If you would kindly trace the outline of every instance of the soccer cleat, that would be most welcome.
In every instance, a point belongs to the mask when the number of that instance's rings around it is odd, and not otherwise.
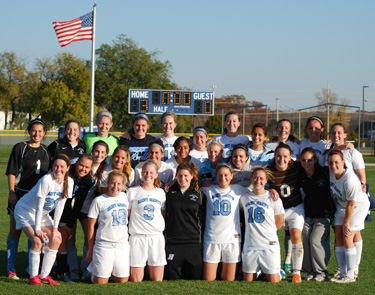
[[[341,279],[343,275],[341,274],[341,270],[339,267],[333,276],[330,281],[332,282],[336,282],[336,281]]]
[[[61,284],[55,281],[49,276],[48,276],[44,278],[41,278],[42,283],[46,284],[55,285],[59,285]]]
[[[72,283],[72,280],[68,277],[67,273],[63,273],[65,274],[58,275],[57,278],[57,279],[67,283]]]
[[[314,275],[313,274],[309,274],[308,276],[307,274],[306,281],[312,281],[314,279]]]
[[[285,271],[286,274],[291,272],[291,269],[290,264],[287,264],[285,262],[282,269]]]
[[[91,272],[90,272],[86,270],[82,275],[82,281],[90,281],[91,279]]]
[[[327,276],[323,274],[320,274],[316,275],[314,279],[315,281],[322,282],[327,280]]]
[[[72,271],[70,275],[70,279],[73,281],[79,281],[80,279],[79,271],[77,270],[73,270],[75,271]]]
[[[28,284],[33,285],[42,285],[42,282],[39,276],[35,276],[29,280]]]
[[[301,283],[302,282],[301,277],[299,274],[294,274],[293,276],[292,283]]]
[[[356,281],[356,278],[354,277],[350,277],[346,275],[344,277],[340,279],[335,281],[335,283],[351,283]]]
[[[19,278],[16,273],[15,271],[9,271],[8,269],[7,273],[8,271],[8,278],[10,278],[14,280],[19,280]]]
[[[286,279],[286,274],[284,270],[282,268],[280,271],[280,277],[282,280]]]

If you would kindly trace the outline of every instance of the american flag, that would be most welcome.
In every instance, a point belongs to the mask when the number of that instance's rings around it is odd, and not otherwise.
[[[93,11],[71,21],[59,22],[53,22],[53,27],[55,31],[59,42],[61,47],[63,47],[75,41],[88,40],[92,40],[93,32]]]

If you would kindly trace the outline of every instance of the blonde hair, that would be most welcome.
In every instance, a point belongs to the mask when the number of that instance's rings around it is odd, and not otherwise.
[[[259,171],[263,171],[265,173],[267,180],[269,180],[273,181],[274,179],[274,177],[270,169],[267,168],[262,166],[255,166],[253,169],[251,179],[252,177],[253,176],[255,172]]]
[[[158,174],[158,172],[157,163],[155,161],[151,160],[148,160],[144,162],[142,166],[142,171],[143,173],[143,169],[148,165],[155,166],[153,167],[157,169],[155,169]],[[162,184],[159,178],[157,178],[159,177],[155,178],[154,182],[154,186],[158,188],[159,188],[163,185]]]
[[[223,146],[219,141],[215,140],[211,141],[207,146],[207,150],[211,147],[209,146],[216,145],[220,147],[221,154],[223,151]]]

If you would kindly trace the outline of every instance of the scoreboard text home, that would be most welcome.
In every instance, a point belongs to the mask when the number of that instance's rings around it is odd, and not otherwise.
[[[173,112],[179,115],[206,115],[210,116],[214,115],[214,91],[194,91],[172,90],[163,90],[129,89],[129,105],[128,107],[129,113],[136,113],[141,112],[149,114],[161,114],[167,112]]]

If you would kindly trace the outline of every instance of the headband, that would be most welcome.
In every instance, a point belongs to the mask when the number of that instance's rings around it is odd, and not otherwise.
[[[249,157],[250,157],[250,154],[247,148],[244,146],[240,144],[235,145],[232,149],[232,153],[233,155],[233,151],[238,148],[240,148],[244,150]]]
[[[163,153],[164,151],[164,147],[163,147],[160,145],[156,143],[153,143],[152,145],[151,143],[149,147],[155,146],[160,148],[162,151]]]
[[[339,155],[343,161],[344,159],[344,157],[341,151],[336,150],[332,150],[328,153],[328,157],[332,156],[333,155]]]
[[[44,122],[42,120],[38,119],[35,119],[31,121],[30,122],[28,126],[28,129],[30,129],[32,125],[36,124],[40,124],[44,126],[45,127],[46,127]]]
[[[158,169],[156,165],[152,162],[146,162],[143,166],[142,168],[146,167],[148,165],[152,165],[158,173]]]
[[[149,118],[147,117],[148,116],[142,113],[139,113],[137,114],[132,118],[132,121],[133,123],[136,119],[141,118],[145,119],[148,123],[149,122]]]
[[[205,133],[208,138],[208,134],[207,131],[203,128],[198,128],[200,127],[196,128],[195,128],[193,133],[198,132],[196,131],[201,131]]]
[[[98,119],[103,116],[107,116],[108,117],[112,120],[112,114],[106,111],[101,111],[103,112],[99,112],[96,117],[98,118],[96,119]]]
[[[102,141],[98,142],[95,142],[94,145],[97,146],[97,145],[101,145],[107,148],[108,150],[109,147],[107,146],[109,145],[104,142],[100,142]]]
[[[59,154],[55,157],[55,161],[59,159],[65,161],[68,167],[71,165],[69,158],[64,154]]]
[[[320,122],[321,126],[324,127],[324,125],[321,119],[317,117],[313,116],[309,118],[311,122],[311,120],[318,120],[316,121]]]
[[[216,171],[218,171],[221,167],[225,167],[229,168],[232,173],[233,171],[233,170],[231,166],[229,164],[225,163],[221,163],[216,167]]]

